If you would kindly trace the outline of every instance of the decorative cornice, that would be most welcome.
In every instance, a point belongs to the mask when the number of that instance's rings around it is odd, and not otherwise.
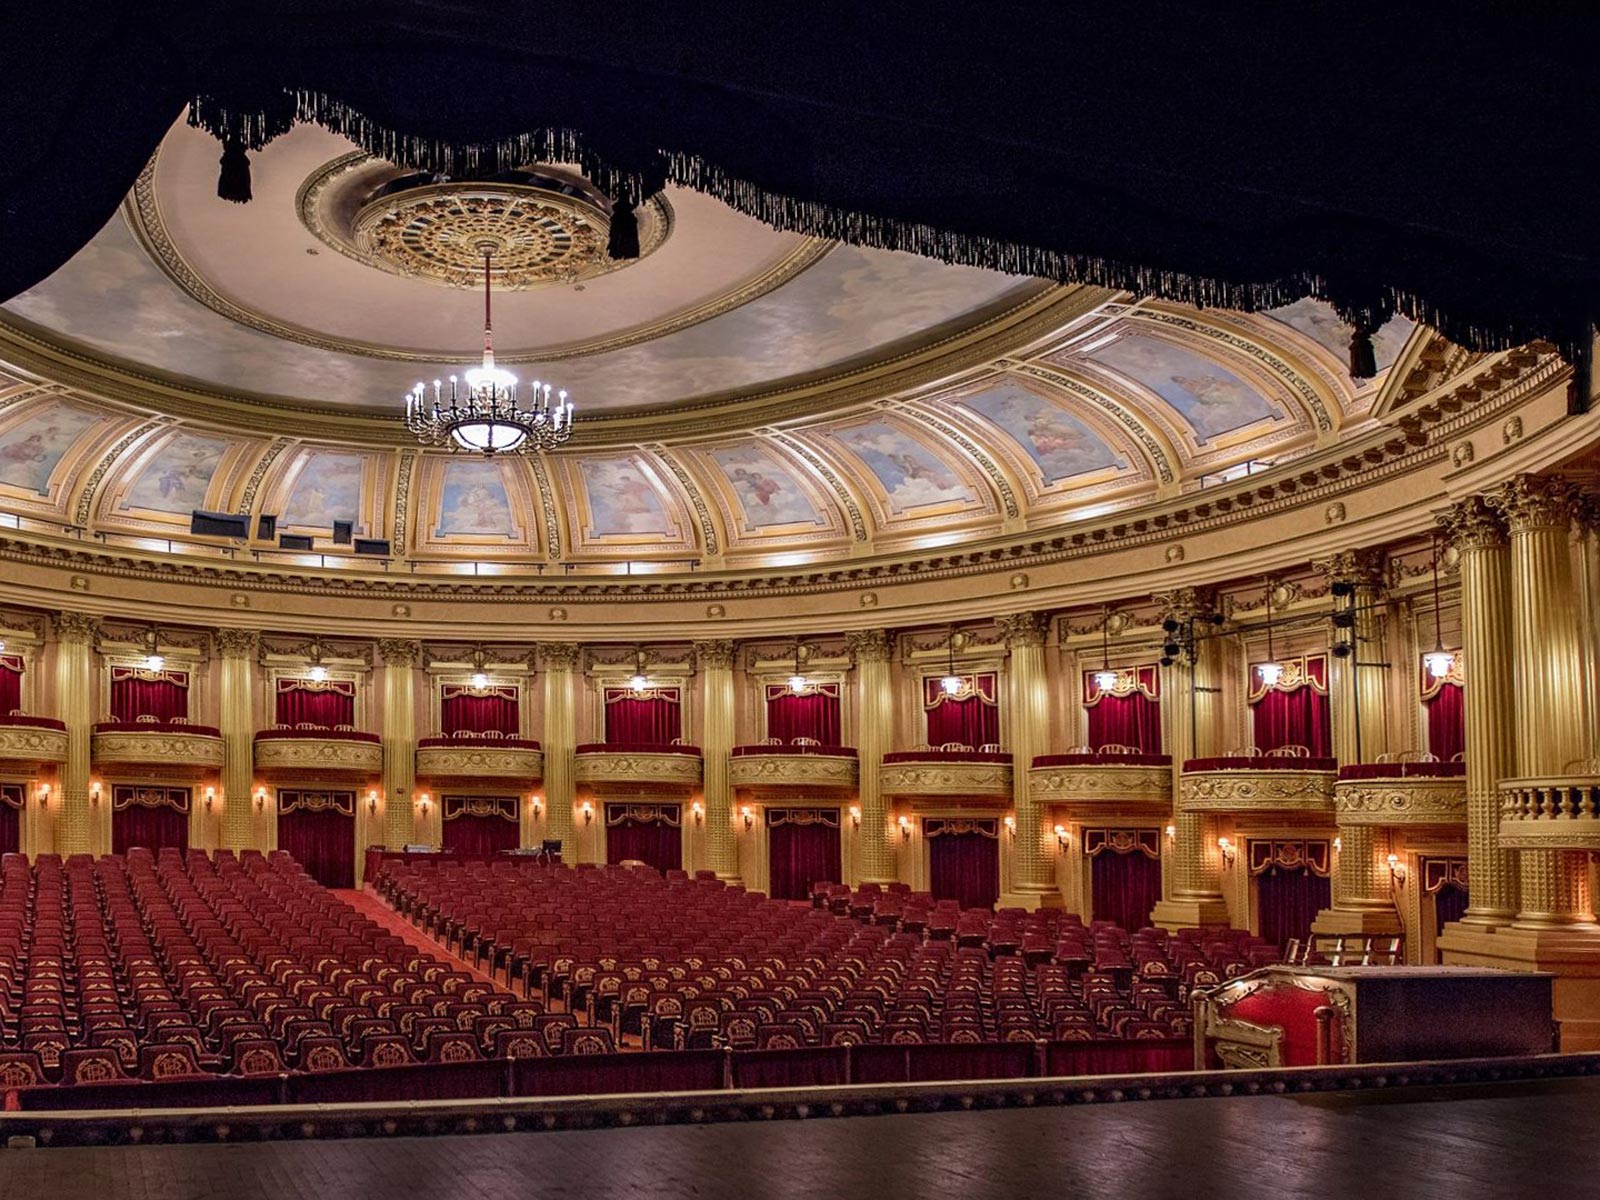
[[[736,644],[730,640],[719,639],[715,640],[695,642],[693,646],[696,666],[701,670],[715,669],[728,670],[734,666],[737,651]]]
[[[419,747],[415,753],[415,773],[418,778],[437,782],[454,779],[513,779],[530,783],[541,780],[543,775],[543,751],[524,747],[448,747]]]
[[[151,733],[134,730],[97,732],[92,735],[92,758],[96,764],[153,766],[165,769],[186,768],[202,771],[220,769],[224,762],[224,742],[220,736],[166,731]]]
[[[1327,558],[1312,561],[1312,567],[1329,580],[1349,582],[1360,588],[1381,591],[1387,580],[1388,553],[1380,548],[1365,547],[1341,551]]]
[[[593,751],[574,756],[574,781],[594,786],[617,785],[636,791],[642,787],[668,787],[674,789],[691,789],[699,785],[702,777],[702,760],[697,756],[685,754],[648,754],[619,749],[615,752]]]
[[[1466,783],[1463,777],[1447,777],[1339,782],[1335,788],[1335,804],[1338,824],[1343,825],[1441,825],[1464,824],[1467,818]]]
[[[1469,496],[1452,505],[1438,520],[1449,543],[1460,553],[1504,548],[1508,543],[1507,527],[1499,512],[1481,496]]]
[[[100,625],[100,618],[89,614],[73,612],[61,612],[54,615],[54,626],[57,639],[64,643],[92,643],[98,633]]]
[[[311,771],[375,775],[382,770],[384,746],[374,742],[308,737],[304,738],[276,738],[258,741],[254,745],[255,764],[258,769],[288,772]]]
[[[856,787],[858,780],[858,761],[855,757],[807,754],[736,755],[729,760],[729,777],[732,787],[765,787],[819,788],[849,790]]]
[[[392,667],[414,667],[421,657],[422,647],[420,642],[407,639],[380,639],[377,644],[378,650],[385,666]]]
[[[1488,496],[1489,503],[1504,515],[1509,532],[1513,535],[1545,529],[1567,530],[1575,513],[1576,489],[1568,481],[1557,476],[1543,476],[1524,474],[1513,477]]]
[[[33,726],[12,726],[0,725],[0,765],[8,769],[28,770],[37,765],[64,762],[67,756],[68,736],[65,731]]]
[[[879,789],[885,796],[936,796],[1011,798],[1013,786],[1013,769],[1010,765],[986,762],[898,762],[879,766]]]
[[[847,632],[845,636],[846,647],[852,663],[857,666],[864,662],[889,662],[892,655],[892,641],[886,631],[878,629]]]
[[[1096,806],[1150,805],[1164,812],[1170,810],[1172,799],[1172,773],[1169,767],[1142,765],[1097,764],[1083,766],[1031,768],[1029,774],[1030,795],[1037,803],[1084,804]]]
[[[1221,770],[1181,775],[1178,809],[1199,812],[1249,812],[1272,811],[1332,813],[1336,772],[1330,771],[1241,769],[1236,771]]]

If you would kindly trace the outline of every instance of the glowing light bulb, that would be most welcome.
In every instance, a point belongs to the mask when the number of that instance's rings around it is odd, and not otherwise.
[[[1110,669],[1103,669],[1095,673],[1094,678],[1096,684],[1100,691],[1105,692],[1113,690],[1117,685],[1119,678],[1118,672]]]
[[[1424,660],[1429,676],[1434,679],[1441,679],[1447,677],[1455,663],[1455,657],[1453,653],[1442,649],[1437,649],[1425,655]]]
[[[482,690],[489,685],[489,677],[483,672],[479,671],[472,674],[470,678],[470,683],[473,688]]]
[[[145,668],[150,671],[161,671],[164,667],[165,661],[164,656],[157,654],[149,654],[145,660]]]
[[[312,666],[309,673],[309,678],[315,682],[323,682],[327,680],[328,676],[328,670],[323,666],[318,664]]]
[[[789,678],[788,682],[788,686],[791,692],[798,694],[804,691],[807,686],[807,680],[803,674],[796,673]]]
[[[941,688],[946,695],[955,696],[962,691],[962,680],[959,676],[952,674],[942,678],[940,682]]]
[[[1275,662],[1268,662],[1257,665],[1257,673],[1262,683],[1269,688],[1276,685],[1282,677],[1283,671],[1282,664]]]

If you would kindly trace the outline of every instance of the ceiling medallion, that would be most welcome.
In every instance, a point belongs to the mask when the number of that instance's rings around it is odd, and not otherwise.
[[[542,187],[498,182],[488,183],[435,183],[370,200],[356,215],[352,230],[355,247],[376,265],[405,276],[432,280],[456,287],[475,287],[483,281],[483,246],[491,247],[500,286],[511,291],[542,284],[570,282],[611,267],[606,251],[609,215],[582,195],[566,196]]]
[[[481,262],[477,270],[483,281],[485,305],[484,348],[480,367],[466,371],[463,381],[449,374],[447,392],[441,379],[433,380],[431,400],[421,380],[405,396],[407,428],[423,443],[473,451],[489,457],[499,453],[542,451],[565,443],[571,436],[574,409],[564,389],[556,391],[551,384],[532,381],[529,408],[518,408],[518,376],[495,365],[492,343],[491,287],[496,241],[487,235],[472,245]]]

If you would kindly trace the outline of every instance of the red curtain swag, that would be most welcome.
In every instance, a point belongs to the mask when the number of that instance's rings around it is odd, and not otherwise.
[[[773,899],[804,900],[809,898],[811,886],[817,882],[838,882],[842,876],[840,822],[837,810],[768,809],[767,813],[769,870],[769,894]]]
[[[681,707],[677,688],[658,689],[639,697],[626,688],[607,688],[604,693],[605,721],[605,742],[612,745],[669,744],[682,735]]]
[[[276,685],[275,721],[279,725],[293,727],[304,724],[326,729],[354,725],[355,685],[348,681],[329,681],[319,684],[309,681],[279,679]]]
[[[519,736],[519,698],[516,688],[494,687],[479,695],[460,685],[445,685],[441,694],[441,725],[443,734],[498,732],[508,737]]]
[[[976,750],[987,744],[999,744],[999,718],[997,677],[990,673],[962,677],[962,691],[953,696],[943,692],[940,675],[925,677],[923,681],[927,742],[935,747],[950,743],[965,744]]]
[[[290,854],[314,880],[326,887],[347,889],[354,887],[355,843],[354,793],[315,793],[283,791],[279,793],[278,848]]]
[[[924,819],[924,831],[929,849],[931,895],[937,900],[956,900],[962,908],[992,909],[999,896],[999,844],[997,835],[979,829],[976,822],[965,823],[973,827],[970,832],[954,832],[959,827],[953,820]]]
[[[767,716],[767,735],[787,744],[800,737],[811,738],[823,745],[841,745],[841,707],[839,684],[825,684],[806,694],[796,695],[785,685],[768,685],[766,692]]]
[[[615,864],[631,860],[641,861],[661,872],[682,868],[681,814],[675,822],[669,809],[648,806],[606,805],[606,831],[607,863]]]
[[[0,717],[7,716],[21,709],[21,684],[24,665],[21,657],[13,655],[0,655]]]
[[[1138,692],[1124,696],[1102,695],[1096,705],[1088,709],[1088,743],[1094,750],[1109,745],[1133,746],[1143,753],[1161,754],[1160,703]]]
[[[188,676],[185,672],[163,671],[154,672],[130,667],[112,667],[110,707],[113,719],[123,722],[135,722],[141,717],[153,717],[162,723],[188,717]]]
[[[1292,692],[1270,691],[1252,705],[1253,737],[1256,747],[1264,752],[1290,745],[1306,746],[1313,758],[1331,756],[1328,697],[1306,686]]]
[[[1448,683],[1439,687],[1435,693],[1424,701],[1427,718],[1429,752],[1443,762],[1453,761],[1455,755],[1464,751],[1464,687]]]
[[[1134,932],[1148,925],[1151,913],[1161,898],[1161,863],[1136,847],[1126,853],[1108,847],[1092,858],[1090,867],[1092,919],[1114,921],[1125,931]]]

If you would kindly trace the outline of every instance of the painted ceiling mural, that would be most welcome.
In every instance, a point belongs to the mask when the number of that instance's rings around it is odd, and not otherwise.
[[[1090,361],[1113,370],[1155,393],[1191,427],[1201,445],[1219,436],[1262,421],[1279,421],[1287,416],[1281,406],[1267,399],[1256,387],[1214,359],[1207,358],[1175,342],[1141,333],[1130,333],[1093,350],[1084,356]]]
[[[0,418],[0,483],[21,492],[49,495],[51,481],[63,459],[85,434],[106,422],[108,414],[92,408],[64,402],[52,397],[45,397],[29,407],[22,406]]]
[[[1340,319],[1331,304],[1307,296],[1281,308],[1269,310],[1266,315],[1306,336],[1324,348],[1347,370],[1349,342],[1354,329]],[[1381,373],[1394,363],[1417,325],[1404,316],[1395,315],[1372,336],[1377,368]]]
[[[736,445],[712,450],[710,456],[736,497],[742,529],[753,532],[784,526],[827,527],[829,521],[789,466],[770,449],[753,440]]]
[[[491,460],[452,458],[445,464],[437,518],[433,525],[433,538],[447,542],[453,535],[486,536],[513,539],[520,535],[521,527],[515,517],[504,471],[512,464]]]
[[[986,419],[1009,436],[1038,469],[1046,489],[1074,478],[1106,470],[1121,471],[1128,469],[1127,460],[1116,452],[1107,441],[1060,404],[1042,396],[1009,379],[988,388],[962,397],[957,403]]]
[[[193,510],[206,508],[209,488],[229,443],[223,438],[180,432],[165,440],[134,478],[118,507],[124,510],[139,509],[188,517]]]
[[[926,443],[910,435],[905,429],[880,419],[832,430],[824,437],[855,456],[865,467],[892,516],[905,515],[921,509],[958,510],[978,504],[978,494],[961,476],[953,458],[936,454]]]
[[[360,535],[366,530],[363,521],[363,484],[367,474],[368,456],[327,450],[311,450],[298,458],[293,483],[278,517],[283,526],[295,530],[331,531],[334,521],[351,521]]]

